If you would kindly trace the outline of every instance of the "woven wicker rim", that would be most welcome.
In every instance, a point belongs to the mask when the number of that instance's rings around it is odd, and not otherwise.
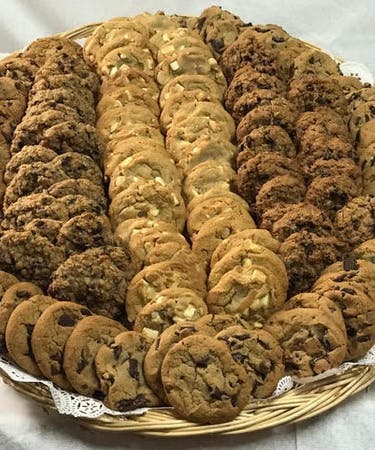
[[[251,402],[243,412],[235,419],[228,423],[216,425],[203,425],[190,422],[176,417],[171,409],[152,409],[142,416],[122,417],[116,417],[104,415],[96,419],[74,419],[85,427],[102,431],[131,432],[149,436],[170,437],[179,437],[197,435],[216,434],[229,435],[253,432],[288,423],[295,423],[305,420],[322,413],[334,407],[349,397],[362,391],[375,381],[375,366],[356,366],[342,374],[328,377],[296,388],[278,397],[264,400]],[[38,405],[51,410],[57,410],[48,388],[40,383],[23,383],[12,380],[4,371],[0,369],[0,375],[5,383],[23,395],[34,400]],[[61,33],[54,36],[77,40],[89,36],[101,22],[84,25],[79,28]],[[309,43],[307,44],[313,48],[320,50],[320,48]],[[339,62],[343,61],[339,58],[335,58]]]

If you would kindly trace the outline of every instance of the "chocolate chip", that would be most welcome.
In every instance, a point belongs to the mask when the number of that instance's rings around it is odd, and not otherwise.
[[[81,356],[77,364],[76,370],[79,375],[86,367],[87,367],[88,363],[84,356],[84,352],[82,349],[81,354]]]
[[[222,400],[223,396],[225,395],[224,392],[220,391],[216,386],[215,388],[211,394],[210,393],[211,398],[212,398],[216,400]]]
[[[237,406],[238,396],[239,395],[235,395],[231,397],[231,403],[233,407]]]
[[[367,335],[365,336],[359,336],[357,339],[358,342],[369,342],[371,339],[371,337]]]
[[[224,49],[224,40],[220,38],[221,39],[212,39],[210,42],[210,43],[212,47],[216,52],[221,53]]]
[[[103,392],[99,391],[94,391],[93,396],[95,398],[99,400],[103,401],[105,397],[105,394]]]
[[[281,43],[285,42],[285,39],[283,37],[279,36],[273,36],[272,39],[274,42]]]
[[[358,270],[359,266],[357,263],[356,259],[354,256],[350,256],[350,257],[345,258],[343,262],[343,268],[345,271]]]
[[[59,317],[58,324],[59,325],[65,327],[70,327],[75,325],[77,320],[77,319],[73,317],[66,313],[64,313]]]
[[[129,373],[131,377],[137,380],[139,379],[138,362],[136,359],[130,358],[129,361]]]
[[[121,346],[113,346],[112,348],[114,357],[117,361],[118,360],[121,354],[122,349]]]
[[[128,411],[134,408],[143,407],[141,406],[146,406],[147,402],[147,400],[143,394],[139,394],[135,399],[124,399],[118,402],[117,404],[117,408],[118,410],[123,412]]]
[[[239,335],[236,335],[234,336],[237,340],[242,341],[243,341],[249,338],[248,334],[243,334]]]
[[[25,290],[17,290],[16,295],[18,298],[22,299],[26,299],[30,298],[30,292]]]
[[[353,289],[349,288],[342,288],[341,291],[346,293],[350,295],[355,295],[356,293],[357,292]]]
[[[209,356],[206,356],[206,357],[200,360],[196,361],[196,367],[199,368],[207,368],[210,359]]]
[[[240,353],[234,353],[233,355],[232,353],[232,358],[237,362],[242,364],[242,363],[247,359],[246,356]]]
[[[268,343],[265,342],[260,339],[257,339],[257,344],[258,344],[264,348],[264,349],[268,350],[272,349],[271,348]]]

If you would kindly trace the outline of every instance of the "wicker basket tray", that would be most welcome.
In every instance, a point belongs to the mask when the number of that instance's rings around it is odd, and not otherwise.
[[[346,399],[363,390],[375,381],[375,366],[356,366],[341,374],[331,376],[296,388],[276,397],[264,400],[251,402],[243,412],[231,422],[217,425],[203,425],[190,422],[176,417],[171,409],[153,409],[141,416],[119,417],[104,415],[95,419],[73,419],[85,427],[102,431],[131,432],[149,436],[170,437],[178,437],[211,434],[218,434],[229,435],[253,432],[280,425],[299,422],[320,414],[334,407]],[[0,369],[0,375],[5,383],[24,396],[33,400],[41,407],[57,411],[55,404],[47,387],[37,383],[24,383],[13,381],[5,372]],[[77,40],[83,38],[88,37],[101,22],[85,25],[76,29],[57,34],[56,37],[63,37]],[[309,43],[312,48],[322,49]],[[338,62],[342,62],[340,58],[335,58]]]

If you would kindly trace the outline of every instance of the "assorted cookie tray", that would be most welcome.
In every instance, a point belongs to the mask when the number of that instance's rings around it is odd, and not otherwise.
[[[311,377],[364,357],[375,343],[375,88],[353,76],[344,76],[334,58],[292,36],[277,25],[247,25],[238,17],[213,5],[197,17],[169,16],[161,13],[111,19],[94,28],[82,46],[64,37],[42,38],[0,61],[1,230],[0,239],[0,347],[2,356],[32,376],[45,378],[61,389],[100,400],[107,408],[124,413],[140,408],[172,406],[175,417],[202,424],[218,424],[229,421],[261,399],[271,398],[282,376]]]

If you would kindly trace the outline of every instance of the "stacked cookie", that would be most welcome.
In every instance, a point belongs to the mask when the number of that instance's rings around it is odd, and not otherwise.
[[[97,106],[98,117],[97,128],[106,143],[104,169],[109,181],[109,196],[111,200],[109,213],[118,244],[129,250],[132,261],[140,271],[132,280],[126,295],[126,307],[127,319],[134,324],[134,329],[154,337],[167,326],[180,320],[194,320],[207,312],[205,301],[205,273],[182,233],[185,223],[185,205],[181,195],[181,176],[164,145],[164,139],[160,132],[158,99],[160,90],[154,79],[155,60],[166,48],[158,49],[157,42],[165,43],[176,28],[176,19],[158,15],[141,15],[131,19],[120,19],[107,22],[97,29],[85,45],[86,57],[95,61],[103,80],[100,100]]]

